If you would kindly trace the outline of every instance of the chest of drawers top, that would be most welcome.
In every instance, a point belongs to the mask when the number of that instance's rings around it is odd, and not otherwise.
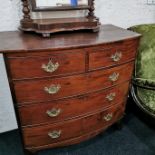
[[[98,33],[91,33],[86,31],[82,32],[66,33],[57,34],[53,34],[50,38],[41,38],[40,35],[25,33],[20,32],[16,31],[10,32],[0,32],[0,53],[11,53],[20,52],[18,53],[24,52],[28,53],[33,51],[34,52],[43,51],[45,52],[50,50],[50,52],[58,50],[70,49],[79,48],[89,47],[103,45],[107,45],[111,43],[119,42],[132,39],[135,38],[140,37],[140,35],[136,33],[111,25],[103,25]]]

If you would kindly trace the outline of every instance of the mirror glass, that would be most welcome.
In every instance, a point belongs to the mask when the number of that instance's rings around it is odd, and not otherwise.
[[[73,7],[84,6],[88,6],[88,0],[35,0],[36,2],[36,7],[40,7],[38,8],[45,7]]]

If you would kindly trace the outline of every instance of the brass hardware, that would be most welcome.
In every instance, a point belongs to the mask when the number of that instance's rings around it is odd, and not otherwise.
[[[113,119],[113,115],[114,114],[110,113],[103,117],[104,120],[108,122],[111,121],[112,117]]]
[[[47,92],[49,94],[57,94],[59,91],[61,87],[58,83],[58,85],[54,85],[54,84],[49,87],[50,88],[46,87],[44,88],[45,92]]]
[[[111,93],[105,97],[107,98],[105,99],[108,99],[108,101],[113,101],[116,95],[116,93]]]
[[[111,59],[115,62],[116,62],[120,61],[122,57],[122,53],[121,52],[117,52],[111,56]]]
[[[115,73],[115,71],[113,74],[109,76],[110,81],[114,82],[118,80],[119,76],[119,73]]]
[[[54,64],[51,59],[50,59],[47,65],[45,64],[43,64],[41,68],[45,71],[49,73],[52,73],[56,71],[59,67],[59,63],[57,62]]]
[[[49,117],[56,117],[61,113],[61,109],[58,109],[54,108],[50,110],[46,110],[48,111],[46,112]]]
[[[50,138],[55,139],[56,139],[60,137],[62,132],[60,131],[62,130],[56,131],[57,130],[50,132],[49,131],[48,135]]]

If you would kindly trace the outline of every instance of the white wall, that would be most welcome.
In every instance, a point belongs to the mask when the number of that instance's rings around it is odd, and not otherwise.
[[[155,6],[153,5],[146,5],[147,0],[96,0],[96,15],[101,18],[100,19],[103,24],[110,23],[126,28],[132,25],[144,23],[151,23],[155,21]],[[0,0],[0,31],[3,31],[16,30],[19,25],[19,21],[22,15],[21,14],[21,5],[20,0]]]
[[[4,132],[15,128],[17,127],[14,111],[12,104],[12,99],[10,93],[10,91],[7,79],[6,72],[4,65],[3,58],[1,54],[0,57],[0,132]]]
[[[132,25],[135,25],[145,23],[151,23],[155,22],[155,6],[153,5],[146,5],[147,0],[96,0],[96,14],[100,19],[100,20],[103,24],[110,23],[114,24],[118,26],[126,28]],[[14,129],[17,127],[14,114],[13,111],[12,103],[9,90],[3,63],[2,57],[0,55],[0,110],[0,132],[8,131],[9,130]],[[21,5],[20,0],[0,0],[0,31],[8,31],[17,30],[17,29],[19,25],[19,21],[22,15],[21,12]]]

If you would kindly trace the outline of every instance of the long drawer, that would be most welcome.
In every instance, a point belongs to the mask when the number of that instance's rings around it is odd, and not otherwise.
[[[22,104],[43,102],[47,101],[54,100],[66,97],[78,95],[90,92],[92,92],[110,87],[114,85],[130,79],[132,74],[134,62],[130,62],[130,63],[116,67],[106,70],[101,70],[79,75],[65,77],[63,78],[48,78],[40,80],[36,80],[16,81],[14,82],[14,86],[16,98],[18,104]]]
[[[19,107],[19,112],[22,126],[34,125],[39,124],[49,123],[53,123],[65,120],[70,119],[84,115],[88,115],[88,114],[98,110],[101,109],[108,107],[115,104],[124,102],[127,96],[128,92],[128,90],[129,82],[126,82],[122,84],[112,88],[103,90],[98,92],[76,97],[69,99],[55,101],[43,103],[34,104],[34,105],[23,106]]]
[[[51,144],[54,143],[61,142],[68,139],[80,136],[88,132],[94,131],[98,129],[104,128],[110,125],[122,117],[124,109],[124,107],[121,103],[120,105],[114,106],[108,109],[104,110],[92,115],[82,118],[72,120],[56,124],[53,124],[44,126],[40,126],[29,128],[23,128],[23,133],[25,145],[27,147],[34,147]]]
[[[80,50],[75,49],[75,50],[70,51],[58,52],[37,53],[37,55],[33,55],[33,53],[32,53],[29,55],[19,56],[14,54],[15,55],[9,55],[8,57],[8,61],[12,78],[13,80],[20,79],[35,78],[42,77],[46,77],[59,76],[76,73],[81,73],[85,71],[85,53]]]

